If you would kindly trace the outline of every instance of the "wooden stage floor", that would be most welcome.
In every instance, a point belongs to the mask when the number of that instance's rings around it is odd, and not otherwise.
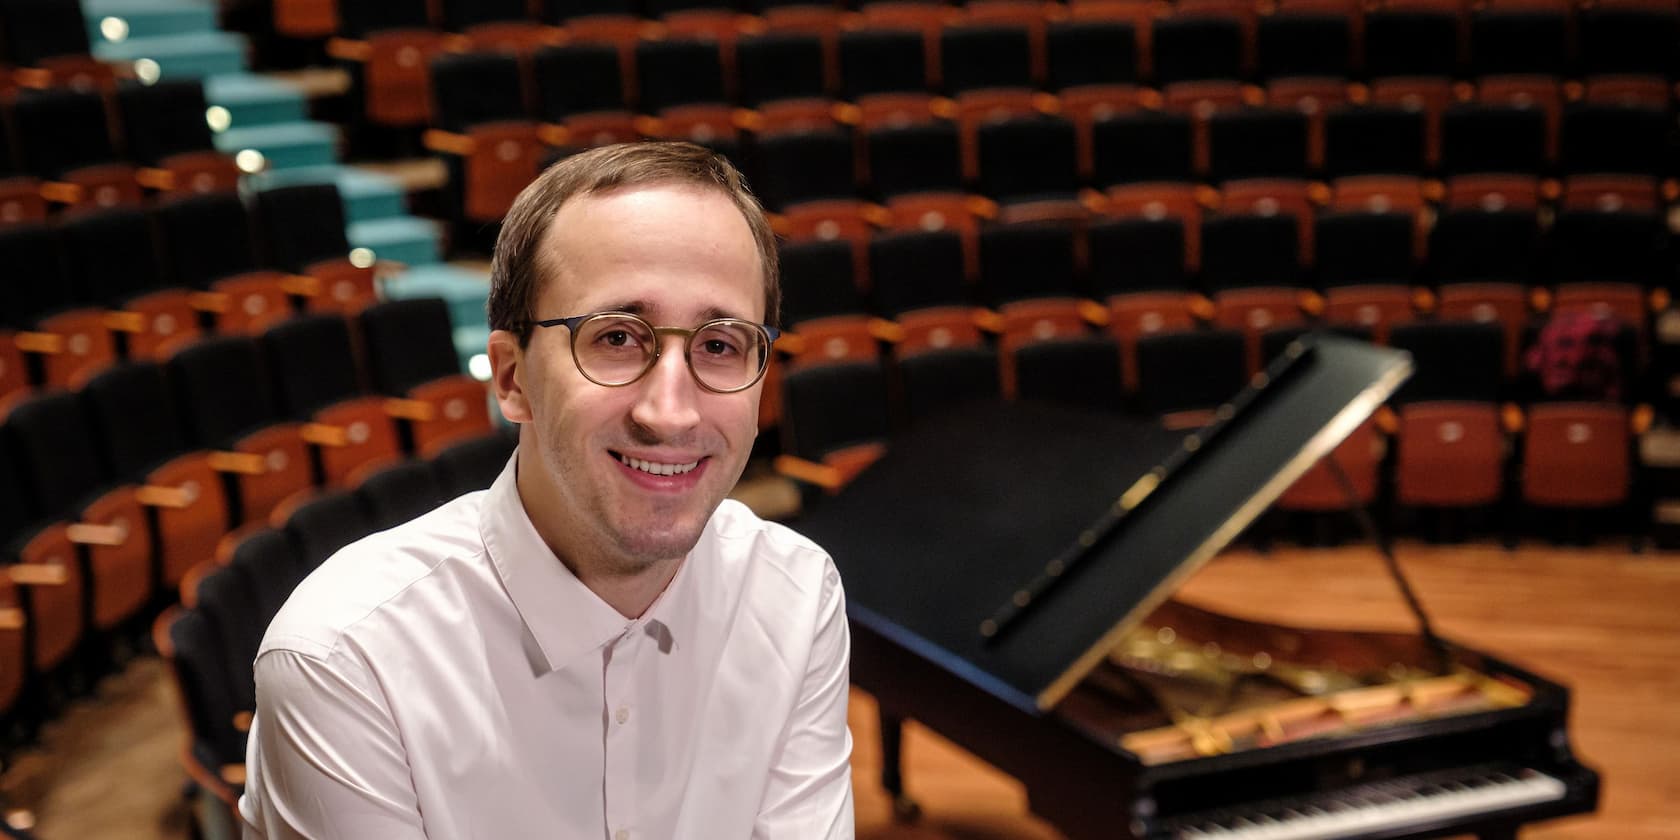
[[[1575,703],[1572,724],[1577,754],[1604,774],[1605,790],[1598,814],[1544,824],[1523,834],[1533,840],[1651,840],[1680,838],[1680,554],[1629,554],[1621,543],[1566,550],[1530,543],[1510,552],[1492,545],[1434,546],[1402,542],[1399,556],[1442,635],[1493,653],[1571,686]],[[47,748],[26,754],[0,777],[0,797],[34,811],[41,839],[176,840],[187,837],[180,773],[174,761],[181,734],[167,677],[156,659],[143,659],[101,685],[97,699],[79,704],[49,730]],[[854,690],[852,713],[858,837],[872,840],[1045,840],[1058,834],[1027,812],[1024,793],[1006,777],[912,723],[906,736],[907,786],[924,810],[917,825],[893,825],[886,798],[876,782],[880,761],[871,699]],[[1239,549],[1217,558],[1179,593],[1186,600],[1240,616],[1305,626],[1404,630],[1412,624],[1376,553],[1366,546],[1307,550],[1279,546],[1266,556]]]

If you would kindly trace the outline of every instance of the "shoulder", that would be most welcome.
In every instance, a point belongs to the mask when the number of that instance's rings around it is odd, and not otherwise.
[[[744,504],[734,500],[725,500],[714,514],[707,530],[714,544],[722,565],[742,574],[750,587],[773,590],[788,588],[818,600],[829,600],[840,592],[840,579],[829,554],[812,540],[782,524],[762,519]]]
[[[351,633],[374,618],[401,621],[401,605],[417,589],[459,590],[458,578],[479,564],[485,550],[479,532],[479,510],[484,492],[466,494],[427,514],[389,530],[368,535],[337,551],[299,583],[269,626],[258,655],[274,650],[287,650],[310,657],[325,658]]]

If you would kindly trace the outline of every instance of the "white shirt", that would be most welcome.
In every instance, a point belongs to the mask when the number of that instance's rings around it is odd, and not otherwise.
[[[849,644],[842,587],[830,557],[811,542],[729,500],[721,505],[666,590],[640,619],[628,620],[586,588],[540,540],[519,499],[512,461],[489,490],[466,495],[406,525],[365,538],[339,551],[301,584],[269,627],[256,660],[257,714],[249,739],[248,781],[239,806],[247,837],[403,840],[407,838],[586,838],[590,840],[672,840],[676,838],[853,838],[854,832],[846,716]]]

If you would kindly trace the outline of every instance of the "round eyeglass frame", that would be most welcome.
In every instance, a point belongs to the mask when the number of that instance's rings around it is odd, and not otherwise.
[[[768,367],[771,346],[782,333],[777,327],[736,318],[719,318],[706,321],[692,328],[656,327],[637,315],[622,311],[606,311],[568,317],[534,321],[532,326],[544,328],[565,326],[568,331],[572,359],[580,374],[592,383],[605,387],[624,387],[640,381],[658,362],[662,354],[664,343],[661,338],[670,335],[683,337],[684,361],[692,379],[703,389],[712,393],[727,394],[745,391],[761,381]],[[580,326],[587,321],[606,317],[632,319],[644,325],[655,338],[653,349],[641,371],[623,382],[603,382],[586,371],[578,357],[576,346]],[[694,367],[692,357],[692,338],[705,329],[721,324],[740,325],[759,331],[765,336],[764,352],[761,356],[756,374],[743,385],[728,389],[717,388],[704,381]]]

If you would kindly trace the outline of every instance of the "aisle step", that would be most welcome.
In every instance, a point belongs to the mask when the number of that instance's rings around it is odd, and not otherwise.
[[[226,110],[228,128],[250,128],[263,125],[306,121],[308,117],[308,98],[294,86],[260,75],[244,72],[214,75],[204,80],[207,101]]]
[[[193,33],[129,39],[116,43],[96,43],[93,47],[93,56],[106,61],[134,64],[139,78],[203,78],[218,74],[239,72],[245,69],[248,44],[242,35],[222,32]],[[155,63],[155,71],[141,62]]]
[[[262,153],[270,170],[331,164],[337,159],[338,129],[334,126],[323,123],[301,122],[269,124],[246,128],[229,129],[214,136],[216,148],[231,155],[250,148]]]
[[[346,235],[353,248],[369,248],[378,259],[395,261],[412,267],[427,265],[438,262],[441,252],[441,233],[438,223],[425,219],[403,216],[347,223]]]
[[[87,24],[90,45],[118,44],[133,39],[218,31],[217,13],[214,4],[189,0],[84,0],[81,4]]]

